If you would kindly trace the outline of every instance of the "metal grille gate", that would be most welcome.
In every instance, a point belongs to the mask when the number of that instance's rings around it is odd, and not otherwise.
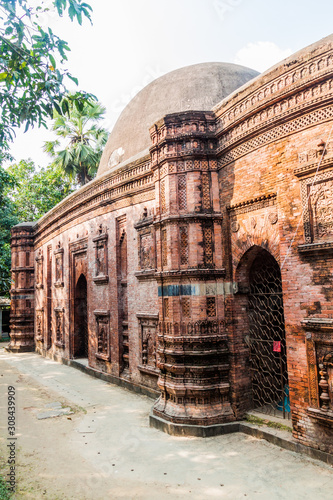
[[[287,370],[282,288],[280,269],[276,261],[268,252],[264,251],[254,260],[250,272],[249,317],[249,335],[247,339],[250,349],[250,360],[252,380],[252,388],[253,408],[265,413],[285,418],[289,417],[288,377]]]

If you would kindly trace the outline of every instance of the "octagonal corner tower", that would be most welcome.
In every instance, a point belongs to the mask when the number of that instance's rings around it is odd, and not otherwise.
[[[175,70],[153,81],[137,94],[124,109],[111,132],[100,163],[97,177],[115,169],[121,164],[129,160],[138,158],[147,152],[151,144],[149,129],[153,124],[167,114],[176,113],[192,110],[200,111],[209,110],[230,94],[256,76],[258,72],[242,66],[229,63],[213,62],[192,65]]]

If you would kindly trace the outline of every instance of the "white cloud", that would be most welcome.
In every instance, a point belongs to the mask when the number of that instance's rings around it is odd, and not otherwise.
[[[234,61],[237,64],[243,65],[262,72],[279,62],[285,58],[292,54],[292,50],[288,49],[282,50],[279,46],[272,42],[266,41],[260,41],[256,42],[250,42],[237,52]]]

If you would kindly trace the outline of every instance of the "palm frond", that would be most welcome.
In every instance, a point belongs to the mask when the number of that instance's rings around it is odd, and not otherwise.
[[[100,126],[99,122],[103,119],[106,109],[102,104],[97,101],[87,101],[80,111],[74,100],[70,95],[64,98],[67,100],[69,112],[65,115],[60,115],[55,111],[52,129],[56,136],[60,138],[53,141],[47,141],[44,145],[44,151],[48,152],[54,159],[54,164],[57,168],[61,168],[72,179],[77,178],[81,184],[91,180],[97,171],[103,149],[107,141],[108,135],[108,131]]]

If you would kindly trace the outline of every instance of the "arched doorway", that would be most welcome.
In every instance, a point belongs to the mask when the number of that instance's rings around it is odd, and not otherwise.
[[[279,265],[271,254],[262,248],[253,261],[249,271],[248,316],[248,334],[245,339],[250,349],[250,366],[252,386],[252,408],[262,412],[279,416],[288,417],[290,412],[286,347],[281,274]]]
[[[73,352],[74,358],[88,357],[88,335],[87,312],[87,281],[84,275],[82,273],[79,278],[75,287],[74,304],[74,348]]]

